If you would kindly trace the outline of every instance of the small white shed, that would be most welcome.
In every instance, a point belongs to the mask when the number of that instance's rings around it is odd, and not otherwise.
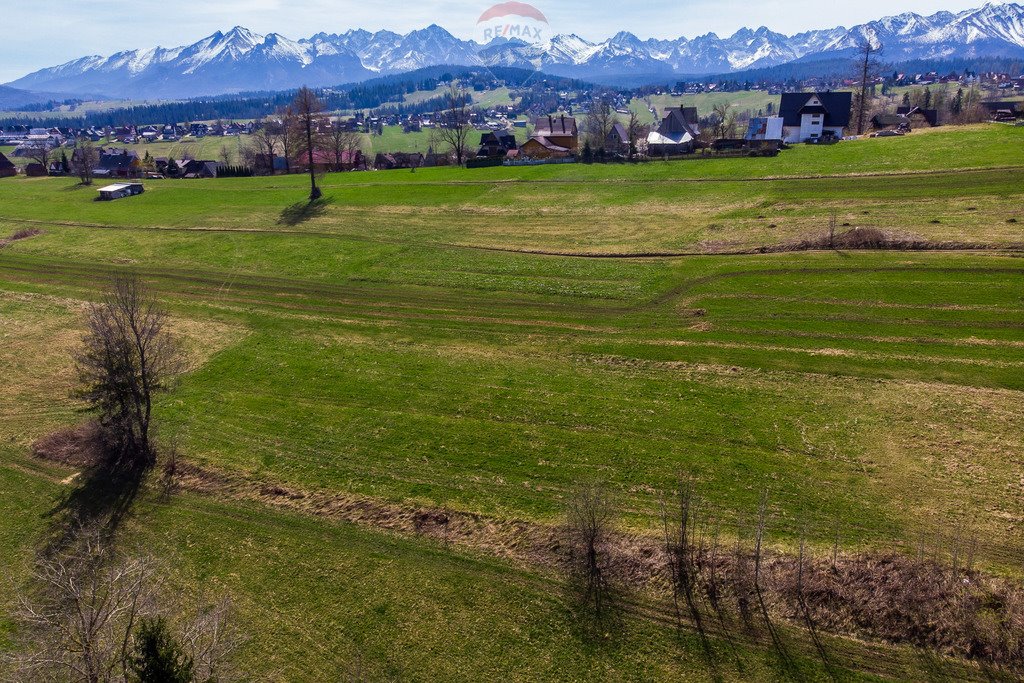
[[[142,194],[144,190],[142,183],[119,183],[103,187],[98,190],[101,200],[108,201],[119,199]]]

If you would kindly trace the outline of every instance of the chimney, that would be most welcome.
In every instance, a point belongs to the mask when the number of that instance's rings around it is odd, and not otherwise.
[[[552,133],[554,132],[553,123],[553,119],[549,114],[548,118],[549,122],[549,128],[548,130]]]
[[[562,133],[564,134],[566,133],[565,118],[564,113],[561,117],[561,123]]]

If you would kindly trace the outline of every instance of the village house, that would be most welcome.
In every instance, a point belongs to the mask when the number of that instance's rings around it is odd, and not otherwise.
[[[49,176],[62,176],[67,175],[70,171],[70,165],[67,161],[66,154],[60,158],[50,161],[47,167]]]
[[[693,153],[699,134],[698,113],[696,107],[680,107],[668,110],[657,129],[648,135],[648,155],[652,157],[660,157]]]
[[[17,168],[14,163],[9,160],[1,151],[0,154],[0,178],[17,176]]]
[[[850,122],[852,99],[852,92],[815,92],[811,93],[783,93],[778,113],[783,119],[783,140],[787,143],[812,142],[835,140],[842,139]]]
[[[0,144],[5,145],[18,145],[25,141],[27,137],[29,129],[24,126],[15,126],[0,129]]]
[[[626,128],[622,123],[616,122],[607,136],[605,142],[605,149],[610,153],[615,154],[626,155],[630,154],[630,141],[629,134]]]
[[[55,149],[63,144],[64,138],[57,129],[33,128],[21,140],[20,144],[15,149],[13,153],[14,157],[32,157],[36,155],[39,150],[44,149],[48,151]]]
[[[906,116],[901,114],[887,113],[880,113],[874,115],[871,120],[871,128],[876,131],[892,131],[902,133],[910,131],[910,123]]]
[[[1009,101],[987,101],[981,102],[981,106],[989,113],[991,119],[995,121],[1010,122],[1020,117],[1024,111],[1024,107],[1019,106],[1020,103]]]
[[[770,141],[781,142],[783,138],[784,125],[784,121],[782,117],[774,116],[752,117],[748,124],[748,129],[744,139],[753,142]]]
[[[478,158],[492,158],[507,157],[509,152],[518,149],[518,145],[514,135],[508,131],[490,131],[482,134],[480,145],[477,155]]]
[[[109,148],[100,150],[99,161],[94,171],[94,175],[98,177],[129,178],[136,178],[140,176],[142,171],[142,163],[137,153],[124,149]]]
[[[561,115],[557,116],[543,116],[535,119],[534,132],[530,139],[520,147],[520,155],[534,159],[567,158],[574,156],[577,152],[579,147],[579,137],[576,118],[570,116]]]
[[[218,174],[218,162],[210,160],[189,160],[179,164],[180,171],[183,178],[188,179],[213,178],[217,178]]]
[[[64,137],[59,128],[32,128],[26,138],[28,142],[45,142],[52,148],[59,146],[63,143]]]
[[[322,173],[329,172],[339,172],[359,170],[366,170],[366,158],[361,150],[340,150],[336,152],[332,150],[318,150],[314,150],[313,161],[315,170]],[[308,162],[301,166],[308,170]]]
[[[401,152],[391,154],[377,153],[374,163],[374,167],[378,170],[393,170],[398,169],[421,168],[424,164],[424,155],[420,153],[402,153]]]
[[[272,175],[285,172],[290,168],[289,161],[284,157],[280,155],[270,155],[261,153],[253,155],[251,163],[254,171],[257,175]]]
[[[142,141],[146,143],[152,143],[157,141],[161,136],[160,131],[154,126],[148,126],[139,129],[139,137],[141,137]]]
[[[936,127],[940,125],[939,120],[939,113],[937,109],[925,109],[918,107],[902,106],[897,109],[897,115],[904,117],[908,124],[909,128],[914,129]]]
[[[776,154],[782,144],[783,128],[783,118],[775,116],[763,116],[750,118],[747,130],[742,140],[742,148],[752,152],[772,155]]]

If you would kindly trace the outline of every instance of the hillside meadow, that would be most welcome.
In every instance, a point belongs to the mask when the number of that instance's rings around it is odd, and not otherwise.
[[[845,551],[915,547],[920,538],[975,538],[978,566],[1019,580],[1024,554],[1024,301],[1023,128],[984,126],[789,150],[774,159],[721,159],[626,166],[574,166],[326,175],[324,203],[305,206],[303,177],[150,182],[140,198],[102,204],[68,178],[0,180],[0,238],[29,227],[42,232],[0,247],[0,481],[11,494],[0,501],[0,559],[22,573],[60,498],[76,486],[69,470],[30,456],[35,440],[83,419],[70,395],[83,309],[116,271],[138,272],[167,305],[192,363],[177,389],[160,400],[161,438],[176,445],[187,462],[259,490],[287,490],[309,498],[450,510],[500,522],[557,526],[573,489],[582,481],[601,481],[619,505],[621,529],[648,536],[659,534],[661,500],[682,475],[691,476],[705,505],[740,532],[767,493],[771,547],[791,552],[804,537],[814,552],[828,553],[838,534]],[[558,574],[486,551],[339,521],[300,503],[285,508],[187,490],[168,501],[143,494],[123,532],[124,540],[166,559],[182,592],[225,591],[236,601],[239,626],[251,637],[238,656],[249,677],[276,680],[337,680],[358,664],[377,679],[512,680],[710,680],[696,635],[675,636],[665,609],[646,595],[631,599],[622,633],[605,642],[589,640],[573,620]],[[785,669],[761,639],[739,644],[742,666],[722,669],[724,679],[929,678],[931,666],[948,666],[953,679],[982,675],[954,662],[930,662],[908,649],[828,635],[839,671],[823,664],[803,629],[785,626],[796,669]],[[917,251],[757,251],[820,236],[834,213],[840,231],[869,227],[920,241]]]

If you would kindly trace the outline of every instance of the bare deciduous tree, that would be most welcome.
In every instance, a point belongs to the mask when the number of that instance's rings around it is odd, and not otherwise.
[[[179,641],[193,662],[195,680],[226,683],[236,678],[231,662],[231,656],[242,643],[242,638],[231,623],[232,604],[229,599],[223,598],[211,607],[198,609],[195,617],[180,629]]]
[[[436,119],[437,127],[432,131],[432,140],[447,148],[455,156],[457,165],[462,165],[466,159],[469,140],[472,129],[470,124],[471,112],[469,104],[470,97],[467,91],[453,82],[444,96],[445,100],[445,108]]]
[[[84,345],[76,359],[80,386],[78,393],[98,419],[108,446],[108,456],[117,464],[136,468],[149,466],[156,460],[152,441],[153,401],[156,394],[169,388],[169,384],[182,369],[183,357],[176,340],[167,328],[168,315],[136,275],[118,276],[103,299],[89,307]]]
[[[641,149],[641,142],[643,138],[644,127],[639,116],[635,111],[631,111],[627,127],[629,149],[628,154],[631,159],[640,153],[646,152]]]
[[[736,114],[732,109],[732,105],[728,103],[720,103],[713,106],[711,131],[714,139],[721,139],[734,137],[736,133]]]
[[[606,98],[602,96],[596,96],[591,100],[589,109],[584,125],[585,132],[592,149],[603,154],[607,146],[608,138],[617,119],[615,110],[611,106]]]
[[[192,662],[193,681],[225,683],[237,679],[230,660],[241,639],[230,623],[231,603],[225,599],[192,615],[192,608],[182,603],[160,582],[161,568],[152,558],[131,556],[114,551],[101,527],[82,527],[75,530],[75,541],[69,547],[37,559],[26,588],[17,594],[15,614],[20,641],[16,653],[4,658],[3,676],[10,681],[67,681],[75,683],[123,683],[134,679],[131,674],[132,656],[136,650],[141,620],[171,615],[167,622],[186,657]]]
[[[356,163],[356,158],[362,147],[362,141],[361,134],[347,126],[342,120],[338,119],[331,122],[330,127],[325,144],[331,156],[333,163],[333,170],[338,171],[345,170],[346,165],[354,167]]]
[[[572,494],[567,509],[567,526],[569,546],[569,556],[571,577],[583,603],[593,609],[595,615],[600,619],[608,609],[611,596],[609,576],[610,564],[609,538],[614,520],[614,507],[610,497],[603,487],[595,483],[581,484]]]
[[[302,146],[301,131],[297,123],[297,117],[293,107],[289,105],[280,109],[278,113],[281,123],[281,134],[279,139],[281,151],[285,162],[285,174],[291,174],[293,162],[299,158]]]
[[[301,136],[300,140],[307,161],[311,187],[308,201],[314,202],[322,196],[322,192],[317,185],[314,158],[318,146],[321,124],[325,107],[323,103],[310,88],[303,86],[297,93],[291,107],[295,117],[295,124],[299,129]]]
[[[94,171],[99,161],[99,154],[94,144],[89,138],[83,136],[79,137],[72,155],[72,162],[73,170],[78,176],[82,185],[90,185],[93,183]]]
[[[681,478],[677,495],[677,505],[673,510],[663,501],[662,510],[668,573],[673,592],[673,601],[678,623],[682,625],[681,601],[685,602],[688,614],[699,634],[704,652],[710,666],[714,666],[714,654],[707,637],[702,615],[698,603],[698,589],[700,580],[698,551],[696,541],[696,507],[693,483]]]
[[[248,164],[255,169],[266,169],[272,176],[275,170],[274,161],[282,146],[283,126],[280,122],[272,119],[263,119],[258,121],[252,133],[249,137],[249,143],[242,152]]]
[[[155,596],[152,590],[153,563],[150,559],[111,557],[100,533],[85,530],[71,549],[38,560],[31,574],[31,590],[18,596],[15,616],[21,625],[25,642],[10,662],[13,680],[44,680],[98,683],[125,679],[133,629],[139,618],[155,611]]]
[[[857,46],[856,55],[857,53],[858,76],[860,80],[861,86],[855,107],[857,114],[857,132],[859,136],[864,132],[867,115],[870,107],[869,90],[872,86],[870,82],[876,76],[880,65],[876,58],[877,54],[881,49],[881,45],[876,47],[869,39],[865,39]]]
[[[29,159],[36,163],[42,165],[44,169],[48,168],[53,152],[49,142],[43,140],[39,140],[31,143],[26,146],[26,154]]]

